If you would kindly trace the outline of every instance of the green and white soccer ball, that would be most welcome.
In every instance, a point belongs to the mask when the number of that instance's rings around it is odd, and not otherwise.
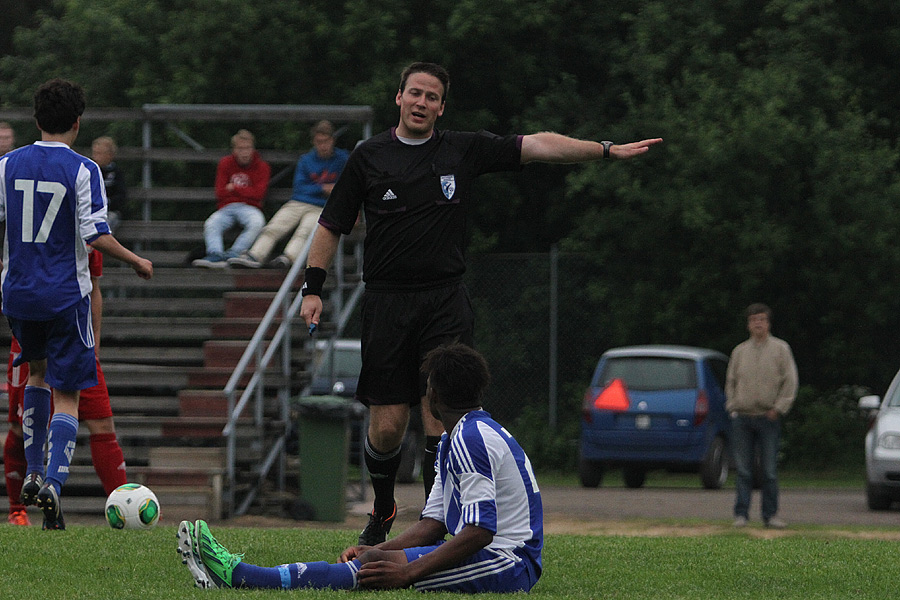
[[[106,520],[113,529],[151,529],[158,523],[160,516],[160,505],[156,496],[148,487],[134,483],[127,483],[115,489],[109,496],[106,502],[105,509]]]

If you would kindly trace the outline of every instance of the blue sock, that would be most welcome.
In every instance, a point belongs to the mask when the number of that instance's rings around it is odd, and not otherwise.
[[[63,413],[57,413],[51,419],[49,429],[49,457],[46,481],[50,482],[56,489],[59,494],[69,474],[69,468],[74,452],[78,427],[78,420],[73,416]]]
[[[253,565],[242,562],[235,566],[232,576],[232,582],[235,587],[241,586],[255,588],[280,589],[314,588],[355,589],[357,585],[356,574],[361,565],[357,559],[347,563],[330,564],[323,561],[307,563],[293,563],[270,568]]]
[[[47,437],[51,406],[51,389],[34,386],[26,386],[24,391],[23,404],[23,416],[22,421],[24,446],[27,465],[27,473],[39,472],[43,477],[44,471],[44,448]]]

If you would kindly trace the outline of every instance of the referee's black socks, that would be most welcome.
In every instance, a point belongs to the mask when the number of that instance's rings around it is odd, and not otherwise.
[[[372,446],[367,435],[365,443],[365,463],[371,479],[374,495],[374,512],[378,517],[383,518],[390,516],[394,509],[394,493],[396,477],[401,462],[401,445],[386,453],[381,453]]]

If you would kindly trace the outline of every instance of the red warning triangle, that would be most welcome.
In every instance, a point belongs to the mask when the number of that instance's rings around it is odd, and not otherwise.
[[[620,379],[616,378],[598,395],[594,402],[595,408],[602,410],[624,411],[629,408],[630,402],[624,382]]]

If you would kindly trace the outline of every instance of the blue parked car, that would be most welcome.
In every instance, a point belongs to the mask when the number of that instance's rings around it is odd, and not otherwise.
[[[605,470],[611,467],[622,467],[625,484],[633,489],[643,486],[648,470],[699,471],[704,488],[719,489],[727,479],[729,466],[728,446],[730,422],[725,410],[725,384],[728,356],[714,350],[676,345],[648,345],[610,349],[601,356],[584,399],[579,468],[581,482],[584,487],[599,487]]]

